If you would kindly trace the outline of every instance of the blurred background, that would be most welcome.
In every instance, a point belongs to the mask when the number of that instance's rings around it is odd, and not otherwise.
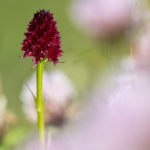
[[[130,30],[129,28],[126,36],[119,35],[119,38],[111,37],[108,43],[107,37],[103,36],[100,39],[94,36],[90,33],[85,35],[83,28],[87,28],[83,26],[80,30],[77,26],[80,24],[74,22],[80,21],[73,18],[78,18],[78,11],[82,8],[74,8],[71,0],[46,0],[42,1],[28,0],[10,0],[0,0],[0,78],[1,76],[0,94],[5,96],[6,102],[7,100],[6,108],[8,112],[7,115],[9,121],[6,121],[8,125],[1,141],[0,145],[0,149],[11,149],[15,145],[21,142],[36,126],[29,122],[23,111],[22,106],[23,105],[20,96],[22,88],[25,84],[26,80],[30,78],[34,72],[35,72],[36,68],[32,69],[33,64],[32,62],[32,58],[21,59],[20,56],[22,56],[23,52],[21,49],[22,45],[21,44],[25,36],[23,35],[27,28],[29,21],[33,18],[33,14],[39,10],[43,9],[48,10],[53,13],[61,36],[63,55],[59,60],[66,63],[60,63],[55,66],[51,62],[45,63],[45,70],[50,71],[57,69],[62,70],[72,82],[78,94],[75,100],[82,102],[83,98],[86,94],[94,85],[98,79],[105,75],[106,71],[110,77],[118,73],[114,71],[116,67],[120,65],[120,60],[125,56],[129,55],[130,45],[134,38],[134,34],[138,32],[137,31],[132,34],[128,33]],[[145,9],[148,5],[148,1],[144,3]]]

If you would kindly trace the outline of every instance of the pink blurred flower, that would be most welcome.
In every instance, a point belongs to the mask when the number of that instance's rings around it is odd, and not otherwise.
[[[16,115],[14,113],[7,109],[7,103],[8,101],[6,96],[4,95],[3,90],[1,78],[1,75],[0,78],[0,143],[3,137],[4,137],[10,126],[16,123]]]
[[[64,120],[66,116],[65,115],[67,107],[68,107],[75,97],[77,93],[77,92],[73,84],[69,78],[65,75],[65,73],[59,70],[54,70],[56,71],[48,72],[44,72],[43,75],[43,91],[45,107],[45,123],[48,124],[53,124],[57,125],[61,124]],[[28,88],[25,84],[22,89],[21,95],[20,97],[23,103],[23,109],[26,114],[28,118],[31,122],[36,123],[37,119],[37,115],[35,107],[34,99],[32,94],[30,91],[31,90],[35,96],[36,94],[36,86],[35,73],[29,80],[28,78],[27,82]]]
[[[136,40],[133,46],[133,56],[136,62],[137,63],[141,65],[141,66],[146,65],[146,66],[150,66],[150,41],[149,43],[150,39],[150,24],[149,24],[147,25],[146,25],[142,31],[144,31],[141,34]]]
[[[126,69],[122,68],[122,73],[116,77],[111,80],[108,80],[105,75],[105,82],[104,82],[106,89],[100,82],[90,97],[90,101],[88,101],[88,105],[87,109],[84,109],[84,114],[82,117],[82,119],[77,122],[78,126],[73,131],[67,130],[58,135],[52,140],[48,149],[55,150],[84,150],[82,149],[91,150],[149,150],[150,148],[150,67],[144,68],[139,66],[131,67],[127,63]],[[107,82],[111,81],[111,83]]]
[[[132,16],[135,10],[136,2],[138,0],[76,0],[72,3],[71,10],[70,9],[71,16],[70,17],[72,21],[84,31],[88,34],[93,36],[94,37],[98,37],[104,39],[108,39],[113,38],[121,34],[127,29],[131,26],[132,18]]]

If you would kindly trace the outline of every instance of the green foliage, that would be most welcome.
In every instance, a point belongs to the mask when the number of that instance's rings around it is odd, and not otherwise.
[[[0,145],[0,150],[7,150],[11,149],[15,146],[19,144],[17,143],[21,143],[27,136],[28,132],[27,133],[27,128],[23,127],[19,126],[21,127],[17,127],[13,128],[6,133],[6,134],[2,140],[1,144]]]

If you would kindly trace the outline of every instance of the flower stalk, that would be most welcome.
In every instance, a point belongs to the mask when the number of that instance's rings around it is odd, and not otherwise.
[[[36,105],[37,110],[38,122],[38,126],[39,134],[41,142],[42,143],[44,143],[45,127],[44,126],[44,104],[42,90],[43,92],[42,87],[42,82],[43,72],[44,62],[42,61],[38,63],[37,66],[37,75],[36,73],[37,81],[37,90]]]

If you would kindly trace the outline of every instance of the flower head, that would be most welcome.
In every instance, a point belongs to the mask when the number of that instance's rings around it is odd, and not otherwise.
[[[22,45],[22,50],[25,51],[23,58],[27,57],[28,56],[33,56],[33,58],[34,66],[43,59],[47,59],[55,64],[59,62],[58,57],[62,55],[61,53],[63,52],[61,49],[61,45],[59,32],[58,32],[56,24],[57,23],[53,18],[53,13],[52,15],[48,9],[48,11],[44,10],[41,10],[36,13],[35,13],[33,18],[29,23],[27,30],[28,31],[23,34],[27,37],[23,40]]]
[[[2,138],[4,137],[8,129],[8,127],[9,127],[14,124],[16,123],[16,115],[14,113],[7,109],[7,102],[8,102],[7,98],[4,93],[3,91],[3,87],[1,77],[0,75],[0,143],[2,139],[3,140]]]
[[[90,37],[107,40],[108,39],[112,39],[117,37],[127,31],[132,26],[133,20],[132,15],[133,17],[136,7],[136,1],[138,0],[74,0],[70,8],[70,12],[69,13],[71,21],[73,21],[73,25],[77,25],[81,30],[85,31]]]
[[[75,97],[77,93],[77,91],[73,83],[72,82],[63,71],[59,70],[53,70],[52,72],[48,72],[44,71],[43,76],[43,90],[45,110],[44,115],[45,119],[45,123],[48,124],[60,125],[61,124],[67,119],[66,112]],[[34,73],[32,77],[26,82],[28,86],[28,87],[25,85],[23,86],[22,91],[20,97],[23,102],[23,110],[31,122],[36,123],[37,121],[37,116],[36,109],[33,96],[34,95],[36,95],[36,84],[35,77],[36,79],[36,74]],[[30,91],[30,90],[33,92],[33,95],[32,94]]]

